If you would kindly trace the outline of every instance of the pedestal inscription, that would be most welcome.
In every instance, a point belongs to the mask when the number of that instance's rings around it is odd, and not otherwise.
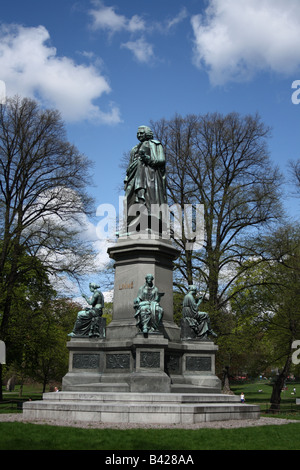
[[[107,354],[106,357],[106,369],[129,369],[130,367],[130,354]]]
[[[211,357],[187,356],[186,359],[186,370],[189,371],[211,371],[212,364],[211,363]]]
[[[100,360],[100,355],[98,354],[74,354],[73,357],[73,368],[76,369],[94,369],[99,368]]]
[[[146,368],[159,368],[160,366],[160,352],[145,352],[141,351],[140,356],[140,366]]]

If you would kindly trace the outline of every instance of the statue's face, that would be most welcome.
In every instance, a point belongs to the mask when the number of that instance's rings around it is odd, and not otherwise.
[[[147,140],[145,128],[138,128],[137,135],[137,137],[140,142],[145,142],[143,141]]]
[[[152,283],[153,279],[153,277],[152,276],[148,276],[146,277],[146,281],[148,284]]]

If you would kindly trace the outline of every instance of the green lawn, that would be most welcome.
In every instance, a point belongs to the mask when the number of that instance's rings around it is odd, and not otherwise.
[[[21,396],[20,395],[20,386],[16,384],[14,391],[8,392],[4,386],[3,389],[3,400],[0,404],[0,413],[6,413],[21,412],[17,405],[22,402],[30,399],[35,400],[42,399],[42,386],[38,384],[33,384],[31,385],[24,385]],[[46,390],[48,393],[49,389]]]
[[[272,384],[264,380],[253,383],[247,383],[243,384],[231,385],[231,389],[235,394],[239,395],[243,391],[246,399],[246,403],[259,404],[261,408],[262,413],[266,412],[269,408],[270,400],[272,392]],[[285,413],[296,415],[300,413],[300,406],[296,404],[296,398],[300,399],[300,383],[288,383],[286,388],[287,389],[281,392],[281,413]],[[293,388],[296,387],[296,394],[293,393]]]
[[[134,450],[154,450],[158,451],[165,450],[276,450],[300,450],[300,423],[295,424],[260,426],[248,428],[226,429],[200,429],[196,430],[164,429],[133,429],[123,430],[70,428],[26,423],[0,423],[0,450],[7,450]]]

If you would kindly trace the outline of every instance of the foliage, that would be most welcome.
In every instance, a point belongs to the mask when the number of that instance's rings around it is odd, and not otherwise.
[[[300,338],[300,228],[295,225],[282,227],[261,241],[261,254],[260,263],[248,261],[248,270],[243,272],[234,287],[235,292],[231,304],[234,315],[234,323],[231,334],[231,341],[225,341],[227,347],[232,347],[235,357],[239,357],[246,370],[251,373],[251,364],[257,367],[256,371],[262,372],[268,367],[277,367],[281,369],[273,388],[272,403],[279,405],[280,401],[280,394],[285,381],[293,367],[291,357],[293,352],[291,343]],[[240,351],[237,346],[241,347]]]
[[[9,328],[8,343],[9,356],[8,357],[8,364],[10,364],[10,370],[16,374],[23,383],[25,379],[30,378],[42,383],[45,391],[46,384],[53,380],[61,382],[61,377],[68,371],[68,352],[66,347],[67,335],[72,330],[79,307],[78,305],[65,299],[50,298],[41,300],[37,308],[32,307],[21,311],[18,316],[12,316]]]
[[[103,315],[102,315],[106,320],[106,326],[108,326],[112,320],[113,308],[113,303],[111,302],[105,302],[105,305],[103,311]]]
[[[7,100],[6,105],[0,108],[0,295],[0,338],[8,343],[10,356],[15,355],[14,359],[20,370],[20,364],[27,364],[28,360],[24,350],[31,348],[33,333],[29,336],[27,326],[37,320],[39,315],[48,311],[52,291],[48,279],[62,273],[68,276],[76,277],[95,268],[93,253],[90,247],[81,235],[84,225],[86,215],[92,214],[92,200],[87,194],[85,188],[90,182],[90,161],[73,145],[67,141],[64,125],[58,112],[54,110],[42,110],[36,101],[26,98],[16,97]],[[27,330],[26,340],[22,339],[23,332]],[[2,368],[0,364],[0,386],[2,379]],[[42,344],[47,344],[46,337]]]
[[[182,316],[182,306],[183,302],[184,294],[180,292],[174,292],[173,297],[173,309],[174,313],[173,318],[174,321],[180,328],[180,324]]]
[[[23,265],[19,257],[25,252],[31,257],[27,260],[34,260],[38,257],[42,261],[44,269],[52,273],[65,272],[72,276],[83,271],[92,261],[89,250],[83,241],[78,241],[85,215],[91,208],[91,200],[85,192],[85,186],[91,181],[88,172],[90,163],[86,157],[80,154],[76,148],[67,141],[63,123],[58,112],[54,110],[41,110],[35,100],[15,98],[8,100],[6,105],[0,108],[0,233],[2,242],[0,253],[0,282],[2,297],[0,308],[2,315],[0,327],[0,336],[5,339],[14,289],[19,277],[29,267]],[[8,257],[10,261],[10,268],[8,272],[4,269]]]

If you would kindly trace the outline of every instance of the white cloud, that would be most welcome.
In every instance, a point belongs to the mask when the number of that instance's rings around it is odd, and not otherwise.
[[[126,43],[121,44],[121,47],[129,49],[134,55],[136,59],[140,62],[141,62],[145,63],[154,58],[154,55],[153,46],[149,43],[143,38],[141,38],[135,41],[129,41]]]
[[[188,15],[187,10],[185,7],[183,7],[178,14],[173,18],[168,21],[167,22],[167,30],[171,29],[172,28],[183,21]]]
[[[211,0],[204,16],[200,15],[193,16],[191,21],[195,38],[195,64],[199,67],[205,67],[208,71],[212,84],[220,85],[230,81],[239,81],[251,79],[255,73],[265,70],[284,74],[291,74],[299,70],[300,62],[300,4],[299,0],[248,0]]]
[[[142,16],[138,15],[134,15],[130,18],[116,12],[116,7],[112,6],[106,6],[102,0],[91,0],[95,7],[88,12],[92,19],[91,26],[93,30],[101,30],[107,32],[110,37],[117,33],[126,33],[130,36],[130,40],[121,44],[121,48],[125,48],[131,51],[138,62],[145,63],[152,63],[155,56],[153,46],[150,42],[145,39],[145,35],[158,34],[167,34],[188,16],[187,8],[183,7],[176,16],[159,22],[148,20],[146,23]],[[140,35],[139,39],[135,39],[138,33]]]
[[[18,25],[1,25],[0,30],[0,78],[6,83],[7,95],[17,94],[22,96],[33,97],[40,100],[42,104],[54,107],[60,111],[64,119],[71,121],[75,121],[83,119],[94,119],[102,122],[113,123],[120,121],[119,111],[113,104],[107,113],[103,111],[93,102],[111,91],[109,84],[106,78],[100,74],[99,70],[94,65],[78,65],[71,59],[67,57],[59,57],[55,48],[48,44],[50,37],[49,33],[44,26],[32,27],[25,27]]]
[[[125,31],[133,33],[135,32],[144,30],[145,26],[144,20],[140,16],[136,15],[132,16],[131,18],[127,18],[123,15],[117,14],[115,11],[115,7],[111,6],[106,6],[100,1],[95,0],[94,2],[95,8],[90,10],[89,13],[92,17],[92,28],[106,30],[110,33],[114,33],[122,31]]]

